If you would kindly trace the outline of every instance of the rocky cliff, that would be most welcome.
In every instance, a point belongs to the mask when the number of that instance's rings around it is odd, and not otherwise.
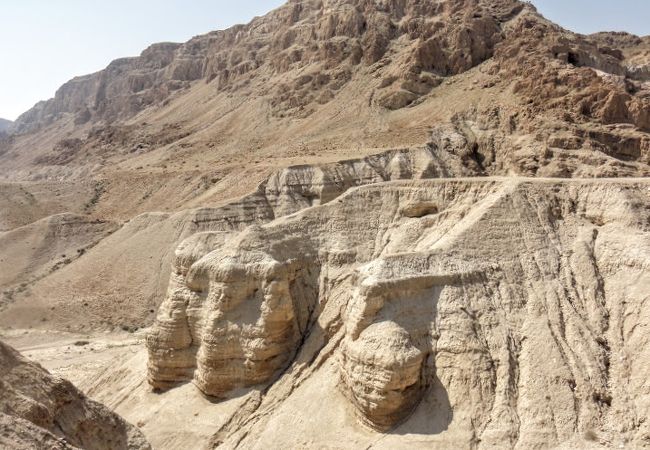
[[[173,282],[148,341],[150,353],[149,380],[161,389],[191,379],[205,394],[222,397],[235,387],[276,384],[305,370],[306,361],[332,360],[340,379],[338,385],[363,424],[383,432],[407,421],[425,399],[439,408],[430,420],[453,420],[455,433],[464,428],[463,447],[501,445],[519,448],[540,448],[573,440],[614,438],[637,445],[648,444],[644,420],[649,393],[639,372],[644,364],[645,333],[625,323],[644,323],[643,301],[648,281],[648,183],[644,181],[528,181],[516,179],[391,182],[354,189],[337,200],[227,237],[219,233],[197,235],[178,250]],[[252,413],[245,431],[235,430],[230,439],[256,442],[255,427],[267,418]],[[440,443],[436,432],[420,442]],[[271,394],[261,402],[277,402]]]
[[[196,37],[184,44],[155,44],[144,51],[139,57],[116,60],[103,71],[74,79],[60,88],[53,99],[40,104],[17,119],[17,130],[25,131],[47,125],[67,114],[74,116],[78,124],[91,120],[128,118],[150,105],[162,102],[177,90],[185,88],[195,81],[212,83],[215,90],[236,90],[252,82],[265,82],[270,76],[275,86],[272,101],[277,112],[302,110],[314,103],[328,102],[352,77],[354,72],[382,61],[380,74],[394,72],[382,81],[383,88],[400,81],[404,87],[383,96],[380,102],[391,108],[405,106],[440,83],[440,78],[465,71],[491,57],[495,46],[502,38],[501,25],[520,12],[524,6],[513,0],[472,2],[475,14],[467,14],[465,1],[409,2],[327,1],[302,0],[290,2],[273,12],[248,24]],[[401,54],[397,61],[387,57],[392,49],[399,49]]]
[[[356,153],[370,148],[425,144],[433,127],[445,137],[451,126],[457,133],[450,139],[456,151],[477,162],[476,174],[571,177],[645,175],[648,171],[649,157],[648,41],[634,36],[608,33],[586,36],[569,32],[543,19],[531,4],[514,0],[458,0],[369,2],[365,0],[295,0],[246,25],[199,36],[183,44],[155,44],[138,57],[118,60],[99,73],[74,79],[60,88],[55,97],[20,116],[14,127],[23,135],[6,148],[5,165],[12,177],[101,175],[111,177],[116,161],[133,160],[133,164],[121,164],[122,171],[156,173],[161,169],[173,178],[187,173],[186,159],[210,160],[216,148],[231,163],[241,162],[241,147],[258,159],[276,159],[279,153],[296,156],[328,154],[333,147]]]
[[[193,262],[192,252],[208,250],[212,240],[245,229],[248,225],[264,223],[299,210],[331,201],[352,187],[391,180],[460,175],[468,171],[460,158],[435,151],[430,145],[421,148],[392,150],[363,158],[346,160],[330,164],[292,166],[273,173],[252,192],[241,198],[217,207],[204,207],[171,214],[144,214],[131,220],[110,236],[105,236],[116,228],[116,224],[67,215],[55,215],[22,227],[18,227],[0,235],[0,243],[4,244],[6,258],[0,258],[0,289],[4,290],[3,312],[0,323],[6,326],[34,326],[42,320],[52,320],[78,330],[122,326],[137,328],[146,326],[164,296],[170,277],[169,268],[173,265],[171,277]],[[88,317],[82,323],[78,319],[80,310],[87,311]],[[76,292],[74,300],[70,299],[69,290]],[[125,301],[130,307],[120,307]]]

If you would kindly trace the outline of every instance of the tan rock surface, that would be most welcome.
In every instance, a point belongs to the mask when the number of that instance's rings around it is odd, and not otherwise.
[[[19,133],[0,146],[0,176],[10,180],[75,179],[102,181],[105,189],[94,212],[124,218],[152,210],[178,210],[195,201],[196,206],[246,194],[275,168],[361,156],[390,148],[421,146],[428,142],[431,129],[456,123],[471,142],[465,154],[477,174],[556,176],[635,176],[648,174],[647,116],[649,80],[642,68],[648,65],[647,39],[608,33],[591,36],[576,35],[545,20],[527,3],[510,0],[435,0],[425,4],[413,1],[379,4],[363,0],[294,1],[245,25],[197,37],[184,44],[155,44],[138,57],[116,61],[103,71],[73,80],[61,88],[53,100],[41,103],[15,122]],[[608,99],[618,99],[616,109]]]
[[[560,444],[593,432],[642,445],[647,438],[644,422],[632,418],[647,416],[647,389],[627,364],[648,364],[642,347],[629,347],[629,340],[647,339],[636,333],[625,335],[624,316],[634,314],[634,323],[644,323],[643,301],[648,281],[648,182],[495,179],[385,183],[354,189],[337,200],[241,233],[194,263],[163,304],[148,343],[150,351],[150,382],[157,387],[190,379],[206,394],[222,396],[231,388],[279,382],[305,370],[305,362],[338,354],[339,386],[365,423],[381,430],[391,429],[406,419],[427,396],[453,413],[454,427],[465,428],[469,446],[471,439],[526,448]],[[234,430],[234,442],[243,434],[254,443],[259,435],[253,428],[267,420],[262,412],[245,421],[250,428]],[[405,205],[436,203],[438,210],[418,217],[402,216]],[[624,284],[629,312],[624,313],[617,293]],[[261,402],[278,402],[270,392]],[[620,286],[622,270],[629,281]]]
[[[77,248],[71,248],[74,259],[38,281],[19,279],[27,284],[29,297],[20,290],[12,296],[14,300],[0,317],[0,323],[15,327],[42,326],[41,319],[74,329],[139,328],[150,324],[168,286],[175,246],[198,232],[212,230],[227,233],[238,231],[253,223],[262,223],[316,204],[331,201],[350,187],[393,179],[425,178],[463,173],[462,164],[451,156],[438,156],[428,147],[409,150],[394,150],[360,159],[355,159],[317,166],[294,166],[273,173],[249,195],[218,207],[205,207],[171,214],[150,213],[137,216],[78,258]],[[16,239],[23,231],[14,230],[5,234],[7,242],[5,264],[12,265],[6,273],[25,273],[25,268],[15,263],[35,250],[25,251],[22,239]],[[59,255],[54,248],[44,254],[51,259]],[[21,230],[42,229],[39,222]],[[34,239],[42,239],[50,245],[60,244],[37,235]],[[81,310],[86,320],[80,323],[78,319]],[[12,256],[14,246],[21,255]],[[75,292],[74,300],[70,300],[70,290]],[[75,241],[70,239],[65,245],[73,245]],[[90,220],[91,227],[101,227]],[[32,258],[25,258],[33,266]]]

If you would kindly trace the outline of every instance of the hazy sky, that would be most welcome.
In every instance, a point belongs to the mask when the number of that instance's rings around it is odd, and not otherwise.
[[[52,97],[59,86],[74,76],[95,72],[106,66],[110,61],[119,57],[137,55],[151,43],[166,41],[183,42],[195,35],[245,22],[282,4],[284,0],[32,0],[0,0],[0,117],[12,120],[39,101]],[[650,34],[650,0],[533,0],[539,10],[549,18],[568,28],[584,33],[605,30],[624,30],[643,35]]]

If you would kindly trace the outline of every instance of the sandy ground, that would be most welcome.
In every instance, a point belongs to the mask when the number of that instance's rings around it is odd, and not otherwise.
[[[108,363],[125,354],[133,355],[138,353],[143,346],[144,341],[144,331],[135,334],[123,333],[112,333],[89,335],[47,330],[32,330],[16,329],[14,330],[0,330],[0,339],[17,349],[26,357],[38,362],[54,375],[66,378],[78,385],[97,373]]]
[[[131,423],[139,427],[155,449],[193,448],[203,446],[212,436],[242,405],[254,391],[245,389],[233,392],[230,398],[218,402],[205,397],[190,383],[163,394],[153,393],[146,380],[147,355],[144,343],[147,329],[134,333],[99,333],[94,335],[43,330],[16,329],[12,330],[0,330],[0,339],[18,350],[27,357],[39,363],[53,374],[68,379],[92,399],[104,403]]]

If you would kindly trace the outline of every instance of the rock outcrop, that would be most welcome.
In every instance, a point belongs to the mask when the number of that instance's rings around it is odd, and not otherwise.
[[[195,339],[202,319],[192,316],[194,308],[200,314],[201,304],[206,298],[207,283],[231,283],[241,287],[225,294],[228,299],[224,305],[224,312],[235,307],[251,294],[259,296],[260,308],[271,310],[279,308],[278,314],[264,319],[274,330],[254,328],[234,332],[231,336],[227,330],[213,330],[211,334],[215,346],[236,341],[235,348],[215,353],[222,362],[204,361],[207,366],[222,365],[233,359],[246,360],[247,371],[234,371],[220,382],[203,380],[204,390],[215,396],[222,394],[239,384],[254,384],[268,379],[277,369],[285,364],[304,333],[313,312],[313,305],[304,305],[306,292],[292,281],[300,274],[275,267],[274,261],[252,252],[248,263],[236,263],[210,282],[204,278],[192,280],[193,288],[188,283],[189,271],[196,262],[216,249],[249,225],[265,223],[310,207],[330,202],[352,187],[392,180],[445,176],[453,173],[446,163],[437,158],[431,148],[412,150],[395,150],[361,159],[344,161],[329,165],[291,167],[274,174],[253,193],[222,208],[197,211],[196,218],[192,220],[194,234],[187,230],[188,237],[176,249],[166,301],[158,313],[159,332],[155,331],[149,338],[150,352],[168,355],[150,368],[150,380],[156,388],[165,388],[191,378],[194,373],[198,344]],[[284,307],[274,304],[265,306],[266,300],[283,296]],[[247,354],[244,348],[255,344],[246,344],[250,339],[259,343],[253,353]],[[189,309],[179,317],[178,305],[186,305]],[[268,345],[261,343],[269,333],[274,337]],[[259,363],[268,367],[264,369],[248,367]],[[299,276],[313,277],[319,274],[303,274]],[[209,386],[219,386],[218,391]],[[297,263],[295,270],[302,270]]]
[[[639,331],[625,331],[625,314],[634,314],[634,323],[643,323],[643,301],[648,263],[648,182],[635,181],[533,181],[497,179],[395,182],[356,188],[334,201],[242,232],[237,236],[201,235],[194,240],[209,245],[187,244],[180,250],[179,270],[148,341],[150,352],[149,375],[152,386],[161,387],[191,379],[207,395],[223,396],[235,387],[271,383],[283,374],[311,334],[322,333],[326,342],[342,334],[336,351],[342,388],[364,424],[386,431],[408,418],[428,392],[446,392],[456,422],[466,425],[480,441],[528,448],[562,443],[589,430],[622,434],[638,444],[648,438],[644,423],[632,418],[646,416],[648,391],[629,365],[644,359],[632,343],[647,338]],[[221,246],[191,264],[192,260],[211,247]],[[620,295],[626,296],[626,307],[620,305]],[[554,368],[546,367],[550,357]]]
[[[187,178],[188,159],[196,160],[194,167],[208,181],[202,189],[210,188],[215,164],[200,164],[219,155],[218,166],[239,160],[245,165],[287,153],[297,158],[331,152],[332,144],[350,157],[371,153],[367,149],[426,146],[431,129],[458,127],[466,142],[461,152],[465,159],[475,161],[474,174],[568,177],[646,176],[650,171],[648,50],[648,38],[612,33],[585,36],[572,33],[542,18],[530,3],[513,0],[454,0],[383,2],[360,0],[295,0],[248,24],[196,37],[184,44],[158,43],[145,50],[140,57],[117,60],[100,72],[74,79],[60,88],[54,99],[41,103],[15,121],[13,141],[0,141],[0,176],[12,179],[112,177],[117,191],[122,179],[108,168],[118,165],[136,179],[144,172],[154,177]],[[144,183],[142,194],[147,200],[150,186]]]
[[[12,449],[44,448],[61,449],[81,448],[91,450],[131,450],[151,448],[141,433],[134,427],[102,405],[88,399],[68,381],[52,376],[44,369],[35,363],[30,362],[4,343],[0,342],[0,443],[3,448]]]
[[[491,57],[495,46],[502,38],[501,25],[522,9],[522,5],[515,0],[474,2],[475,14],[466,14],[464,1],[407,2],[380,4],[364,0],[336,1],[293,0],[266,16],[255,19],[249,24],[196,37],[184,44],[163,43],[152,45],[136,58],[125,58],[114,61],[105,69],[94,74],[76,78],[63,85],[52,100],[40,103],[15,121],[18,132],[27,132],[49,124],[65,116],[72,116],[77,124],[104,119],[112,120],[128,118],[149,106],[160,103],[197,80],[213,84],[216,90],[235,90],[271,74],[275,78],[272,105],[280,114],[290,110],[296,113],[313,104],[328,103],[351,78],[356,66],[366,67],[381,61],[391,65],[382,84],[388,88],[379,101],[390,108],[405,106],[440,83],[439,77],[461,73]],[[385,57],[394,47],[402,50],[398,62]]]
[[[435,150],[430,144],[421,148],[392,150],[375,155],[328,164],[292,166],[273,173],[250,194],[219,207],[204,207],[171,214],[144,214],[131,220],[107,238],[107,233],[115,231],[115,224],[68,215],[56,215],[10,231],[0,237],[0,243],[5,242],[5,258],[0,258],[0,267],[6,268],[0,279],[0,288],[6,289],[7,307],[0,321],[4,326],[38,326],[42,318],[53,318],[60,323],[65,322],[67,329],[105,328],[107,320],[115,327],[139,328],[149,325],[167,289],[172,265],[171,286],[175,285],[175,276],[213,248],[211,241],[242,230],[251,224],[264,223],[309,207],[328,202],[352,187],[391,180],[460,175],[469,172],[458,158]],[[80,309],[91,316],[82,322],[77,319]],[[66,286],[56,297],[52,290],[53,286]],[[179,250],[179,256],[175,258],[174,251],[185,239],[189,239]],[[201,232],[216,233],[217,237],[201,236]],[[26,241],[35,242],[29,249],[23,249]],[[68,294],[72,289],[76,294],[73,302]],[[103,237],[97,248],[91,248]],[[33,322],[25,321],[32,316]]]

